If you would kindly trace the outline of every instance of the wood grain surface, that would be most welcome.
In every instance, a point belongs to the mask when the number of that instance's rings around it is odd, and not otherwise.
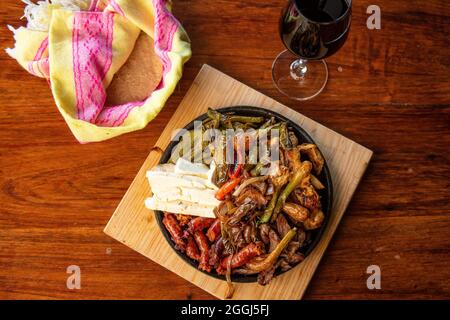
[[[450,156],[450,48],[448,44],[450,5],[447,1],[363,0],[354,2],[352,28],[347,42],[339,52],[327,60],[330,73],[328,85],[318,98],[302,103],[290,100],[279,93],[272,84],[270,67],[273,59],[283,48],[278,36],[277,21],[285,0],[261,1],[207,0],[174,0],[174,12],[183,24],[192,41],[193,57],[187,64],[178,88],[158,117],[143,130],[100,143],[81,145],[76,142],[57,110],[46,82],[30,75],[0,49],[0,201],[0,299],[30,298],[35,299],[106,299],[213,299],[211,295],[105,235],[103,228],[203,64],[207,63],[288,106],[373,150],[374,155],[363,179],[305,294],[305,299],[432,299],[450,299]],[[3,0],[0,9],[0,42],[2,48],[12,46],[12,37],[5,25],[19,26],[24,4],[17,0]],[[372,4],[380,5],[382,15],[382,30],[368,30],[366,8]],[[374,264],[380,266],[382,273],[382,290],[368,290],[366,268]],[[82,272],[81,290],[68,290],[66,268],[70,265],[80,265]]]

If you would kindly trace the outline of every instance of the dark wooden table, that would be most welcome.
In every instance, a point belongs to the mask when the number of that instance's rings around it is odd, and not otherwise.
[[[57,110],[46,82],[28,74],[1,50],[0,55],[0,168],[1,172],[0,209],[0,298],[125,299],[211,299],[210,295],[105,235],[102,230],[160,133],[171,116],[203,63],[207,63],[373,150],[375,155],[307,291],[306,299],[363,299],[450,298],[450,75],[450,4],[441,0],[415,1],[362,0],[354,2],[352,30],[344,47],[328,61],[330,76],[326,89],[315,99],[301,104],[285,97],[272,86],[271,73],[272,60],[283,47],[278,37],[277,22],[284,1],[236,0],[174,1],[174,10],[192,39],[193,56],[186,66],[183,78],[162,112],[143,130],[100,143],[81,145],[76,142]],[[18,26],[23,6],[18,0],[4,0],[0,9],[0,40],[3,48],[12,46],[12,37],[5,24]],[[382,13],[382,30],[368,30],[366,8],[371,4],[380,5]],[[81,290],[66,289],[66,267],[79,264],[82,276]],[[381,266],[382,290],[368,290],[366,268],[373,264]]]

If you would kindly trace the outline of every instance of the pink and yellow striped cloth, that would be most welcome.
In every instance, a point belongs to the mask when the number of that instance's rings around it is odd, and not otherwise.
[[[48,79],[57,106],[77,140],[82,143],[100,141],[143,128],[159,113],[181,77],[183,65],[191,56],[190,43],[187,34],[171,12],[171,2],[163,0],[106,0],[100,1],[92,0],[84,11],[70,11],[55,5],[49,5],[50,23],[48,32],[32,30],[23,27],[15,30],[16,47],[14,49],[14,58],[33,75]],[[114,75],[127,60],[141,31],[153,38],[156,53],[162,61],[163,75],[159,86],[142,101],[133,101],[120,105],[106,106],[106,90]]]

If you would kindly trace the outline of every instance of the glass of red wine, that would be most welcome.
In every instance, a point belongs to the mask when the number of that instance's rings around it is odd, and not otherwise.
[[[287,6],[283,9],[279,24],[280,36],[287,50],[280,53],[274,61],[272,67],[272,77],[277,88],[284,94],[293,99],[300,100],[308,100],[318,95],[324,88],[327,82],[328,76],[327,64],[323,59],[330,56],[339,50],[345,42],[350,28],[352,0],[289,0]]]

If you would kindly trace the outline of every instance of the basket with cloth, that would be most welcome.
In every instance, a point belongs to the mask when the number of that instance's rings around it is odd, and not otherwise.
[[[48,80],[56,105],[77,140],[82,143],[100,141],[143,128],[157,115],[175,88],[182,74],[183,64],[192,56],[189,38],[181,25],[172,14],[170,1],[160,0],[49,0],[34,3],[26,0],[25,15],[28,21],[27,27],[10,28],[14,33],[15,47],[5,51],[31,74]]]

